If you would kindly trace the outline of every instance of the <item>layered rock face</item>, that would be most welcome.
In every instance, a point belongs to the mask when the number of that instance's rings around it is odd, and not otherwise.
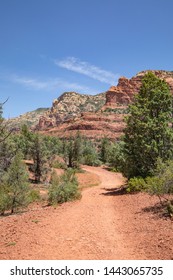
[[[19,116],[18,117],[5,120],[4,122],[7,128],[8,128],[13,131],[19,131],[22,126],[22,125],[26,125],[30,128],[34,130],[35,128],[38,124],[43,115],[46,115],[49,109],[50,108],[39,108],[33,111],[29,112],[28,112]]]
[[[43,129],[45,128],[57,126],[69,120],[73,120],[81,115],[82,112],[95,112],[97,111],[105,104],[106,100],[106,94],[104,93],[99,94],[95,95],[89,95],[81,94],[74,92],[65,92],[58,98],[54,100],[51,109],[44,115],[40,118],[38,126],[39,129]]]
[[[138,93],[142,83],[142,80],[143,76],[149,71],[141,71],[143,72],[139,72],[136,76],[129,79],[122,77],[119,79],[118,84],[117,86],[112,86],[106,93],[106,101],[105,105],[102,109],[108,108],[106,107],[113,108],[118,107],[118,105],[123,106],[121,105],[126,106],[133,101],[134,94]],[[168,84],[173,95],[173,71],[164,71],[150,70],[150,72],[152,72],[157,76],[160,78],[165,80]]]
[[[99,113],[101,112],[95,113],[92,112],[88,113],[83,113],[79,116],[73,119],[70,119],[61,123],[58,125],[51,128],[40,130],[40,133],[45,134],[47,134],[61,138],[67,138],[67,139],[74,136],[79,132],[84,136],[91,140],[94,139],[100,139],[106,136],[107,137],[112,140],[119,139],[122,134],[122,131],[125,126],[124,121],[123,122],[124,115],[122,114],[117,114],[105,112],[103,113]]]
[[[113,86],[105,93],[99,94],[94,96],[90,95],[83,95],[75,93],[76,92],[65,93],[53,102],[53,106],[44,116],[40,118],[38,127],[42,132],[57,136],[61,138],[67,138],[73,136],[79,131],[88,138],[93,139],[99,139],[105,136],[113,140],[119,139],[123,132],[124,126],[125,128],[124,118],[127,114],[127,107],[134,100],[134,95],[138,93],[141,86],[143,76],[149,71],[142,71],[130,79],[123,77],[119,79],[117,86]],[[152,70],[153,73],[160,78],[166,80],[173,95],[173,71],[158,71]]]
[[[142,77],[149,71],[142,71],[130,79],[123,77],[119,79],[117,86],[113,86],[105,93],[94,95],[87,95],[74,92],[65,92],[58,98],[54,100],[51,109],[39,109],[33,112],[25,114],[17,118],[7,121],[9,122],[9,126],[18,129],[21,125],[21,123],[26,123],[41,133],[51,134],[63,138],[67,138],[74,135],[79,131],[88,138],[93,139],[99,139],[105,136],[114,140],[119,139],[123,132],[125,126],[124,119],[128,112],[127,110],[128,106],[134,99],[134,95],[138,93],[142,83]],[[152,70],[153,73],[160,78],[165,80],[168,84],[173,95],[173,71]]]

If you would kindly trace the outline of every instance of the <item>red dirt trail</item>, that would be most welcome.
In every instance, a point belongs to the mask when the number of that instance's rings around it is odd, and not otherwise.
[[[147,194],[139,194],[131,195],[118,193],[115,189],[122,185],[124,180],[121,174],[110,172],[100,167],[91,167],[85,166],[84,169],[99,176],[101,183],[97,186],[82,190],[82,199],[74,202],[69,202],[55,208],[51,207],[42,207],[38,205],[24,213],[0,218],[0,259],[46,259],[69,260],[116,259],[173,259],[173,221],[160,215],[153,206],[157,203],[157,198],[148,196]]]

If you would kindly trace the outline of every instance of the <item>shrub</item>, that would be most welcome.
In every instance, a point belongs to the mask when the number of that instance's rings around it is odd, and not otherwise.
[[[169,201],[168,200],[167,206],[167,210],[168,214],[172,217],[173,215],[173,204]]]
[[[31,190],[30,190],[28,194],[28,202],[30,203],[40,200],[40,194],[39,190],[33,190],[35,189]]]
[[[88,165],[91,166],[99,166],[103,163],[97,158],[96,157],[96,156],[92,154],[88,154],[88,155],[83,156],[82,160],[82,164]]]
[[[51,186],[48,193],[48,200],[51,205],[53,204],[62,203],[73,200],[77,199],[80,197],[80,193],[78,187],[78,183],[75,175],[74,170],[68,169],[69,170],[65,171],[63,175],[59,176],[54,172],[52,175],[51,182]]]
[[[128,181],[128,185],[127,192],[138,192],[142,190],[145,190],[146,188],[146,184],[145,180],[141,177],[136,177],[132,178]]]
[[[163,183],[162,179],[156,176],[152,176],[154,177],[147,177],[146,180],[146,190],[149,194],[153,195],[157,194],[155,195],[160,195],[164,193],[163,188]]]
[[[109,146],[108,155],[108,162],[110,166],[110,167],[114,168],[117,172],[123,172],[126,167],[126,162],[124,154],[124,142],[122,141],[114,143],[113,143]]]
[[[5,186],[1,184],[0,187],[0,215],[3,215],[6,210],[9,210],[10,206],[9,199],[8,191],[6,187]]]
[[[25,207],[28,203],[28,191],[29,193],[28,178],[29,178],[25,164],[22,161],[22,157],[21,153],[17,153],[12,162],[6,173],[3,176],[1,185],[3,185],[2,192],[3,194],[2,205],[6,206],[6,209],[3,210],[11,210],[11,213],[13,213],[15,209],[21,207]]]
[[[152,177],[147,177],[146,180],[146,191],[152,195],[157,195],[161,203],[162,203],[162,199],[169,201],[168,196],[172,194],[173,194],[173,161],[169,160],[165,162],[164,162],[160,159],[158,159],[156,168],[154,172],[154,176]]]
[[[54,168],[61,169],[67,169],[67,166],[65,162],[62,162],[58,160],[57,160],[53,161],[54,162],[50,165]]]

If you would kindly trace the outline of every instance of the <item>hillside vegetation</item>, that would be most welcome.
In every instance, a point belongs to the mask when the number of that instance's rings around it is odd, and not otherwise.
[[[65,137],[59,137],[30,129],[26,124],[22,125],[15,133],[2,118],[3,106],[0,105],[0,212],[2,216],[21,212],[23,208],[27,209],[36,203],[44,207],[55,206],[72,201],[82,199],[82,192],[81,187],[86,188],[78,182],[79,174],[85,173],[87,169],[86,166],[92,166],[93,173],[98,174],[102,181],[99,185],[107,193],[100,193],[100,190],[92,193],[90,197],[91,201],[95,200],[103,201],[97,195],[117,196],[124,202],[123,197],[130,196],[130,202],[138,203],[134,195],[136,193],[142,202],[144,197],[148,197],[153,196],[155,204],[151,208],[160,213],[161,218],[171,222],[173,215],[173,122],[172,114],[173,110],[173,96],[167,82],[156,75],[152,72],[146,72],[142,77],[141,85],[138,92],[126,107],[126,113],[121,114],[116,108],[112,108],[113,114],[120,115],[125,115],[123,133],[117,138],[107,137],[103,133],[99,139],[97,137],[90,139],[79,129]],[[116,180],[121,176],[121,185],[117,185],[113,187],[114,182],[111,182],[111,189],[106,187],[108,183],[116,174]],[[108,122],[112,113],[108,107],[103,112],[99,111],[95,117],[98,122],[98,114],[107,114]],[[106,220],[110,218],[105,212],[101,214]],[[112,218],[112,206],[108,211]],[[39,109],[36,114],[42,113],[43,109]],[[93,115],[87,115],[87,118],[93,118]],[[111,233],[113,229],[107,225]],[[104,230],[106,235],[106,227],[104,223]],[[133,213],[133,207],[129,207]],[[90,201],[84,202],[89,205]],[[101,176],[102,171],[105,177]],[[68,123],[69,120],[62,121]],[[116,133],[113,129],[111,133]],[[104,199],[104,204],[108,206]],[[97,208],[102,206],[97,204]],[[75,127],[76,122],[72,123]]]

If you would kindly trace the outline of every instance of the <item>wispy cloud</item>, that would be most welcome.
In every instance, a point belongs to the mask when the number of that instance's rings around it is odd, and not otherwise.
[[[48,83],[46,81],[42,81],[37,79],[26,77],[15,76],[17,75],[13,76],[12,75],[11,80],[12,82],[20,84],[28,88],[31,88],[36,90],[40,90],[44,89],[44,90],[48,88]]]
[[[67,57],[66,59],[62,60],[54,60],[54,62],[57,66],[76,72],[85,75],[101,82],[103,82],[112,85],[116,83],[119,76],[118,74],[113,74],[112,72],[104,70],[94,65],[87,63],[89,62],[81,61],[80,59],[73,57]]]
[[[15,75],[10,76],[12,77],[8,77],[8,78],[11,82],[19,84],[23,86],[28,89],[49,91],[53,91],[57,90],[62,91],[78,91],[82,93],[94,94],[99,93],[94,90],[84,85],[83,85],[76,83],[72,83],[67,81],[60,78],[49,78],[44,80],[30,77],[26,77]]]

